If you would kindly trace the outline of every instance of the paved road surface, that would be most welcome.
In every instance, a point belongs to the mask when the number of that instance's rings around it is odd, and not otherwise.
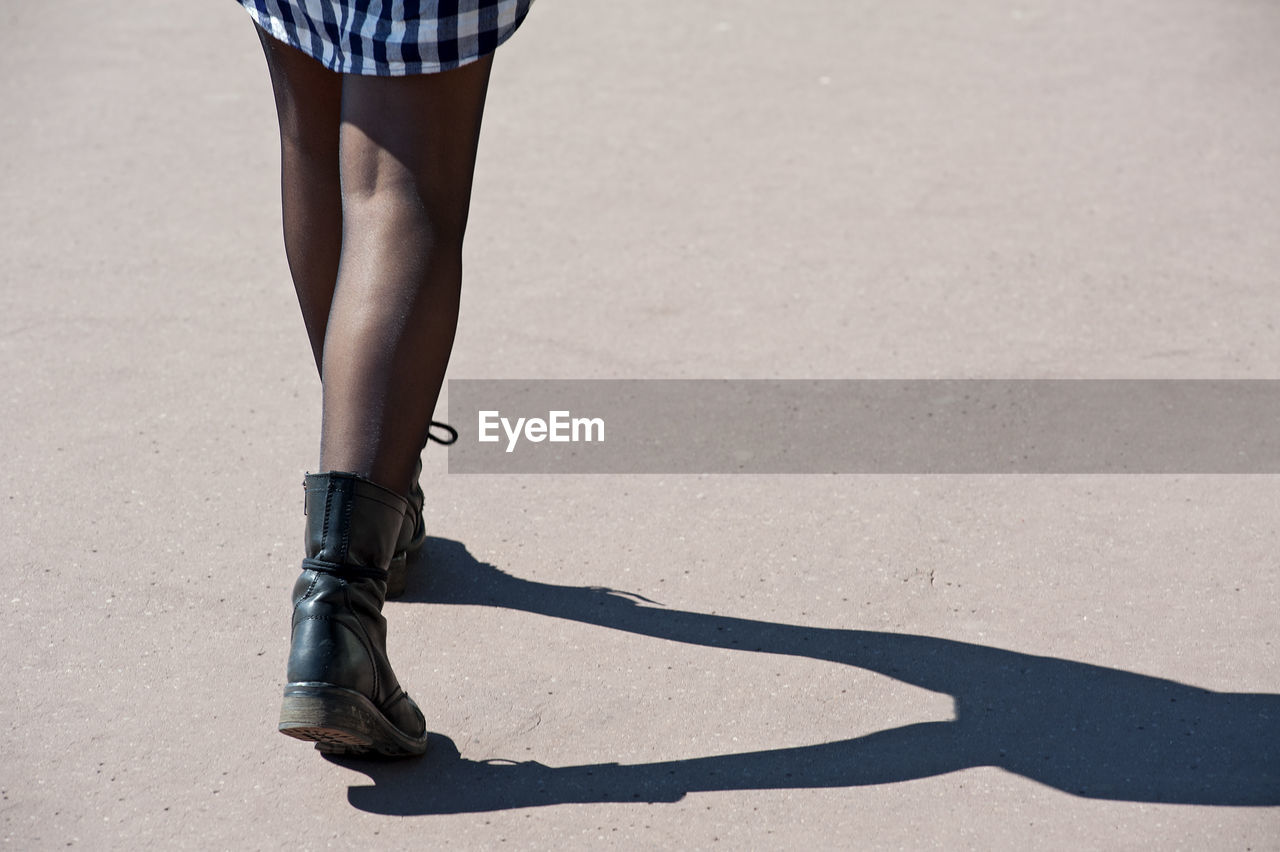
[[[438,734],[428,759],[404,765],[328,761],[274,731],[301,528],[301,472],[313,465],[319,393],[280,247],[273,115],[264,65],[247,17],[232,3],[48,1],[0,10],[0,233],[0,525],[6,541],[1,627],[7,695],[0,703],[0,829],[8,848],[933,848],[1280,848],[1279,479],[1265,476],[449,476],[439,447],[426,454],[432,570],[390,607],[392,659]],[[544,0],[496,61],[468,247],[468,277],[452,377],[803,378],[1279,378],[1280,6],[1266,0],[1005,0],[600,2]]]

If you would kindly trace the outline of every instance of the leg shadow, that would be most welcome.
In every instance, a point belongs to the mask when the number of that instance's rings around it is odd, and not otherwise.
[[[694,645],[802,657],[856,666],[955,697],[956,720],[904,726],[853,739],[789,748],[632,765],[604,764],[556,767],[539,764],[464,760],[448,737],[434,735],[426,758],[407,764],[335,759],[370,776],[375,786],[351,788],[351,804],[370,812],[405,815],[474,812],[565,803],[604,802],[672,802],[699,791],[859,786],[922,778],[976,766],[999,767],[1071,794],[1098,799],[1228,806],[1280,805],[1280,695],[1218,692],[1131,672],[932,637],[871,631],[813,628],[667,609],[642,598],[603,588],[559,586],[520,579],[474,559],[460,543],[434,538],[428,543],[429,577],[412,576],[404,601],[503,607]]]

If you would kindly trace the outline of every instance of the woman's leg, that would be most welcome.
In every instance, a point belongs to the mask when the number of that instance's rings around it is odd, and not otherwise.
[[[270,72],[279,121],[281,145],[281,188],[285,251],[317,367],[321,366],[325,331],[337,278],[342,236],[342,215],[339,160],[342,76],[323,67],[318,61],[258,29]]]
[[[401,494],[408,493],[414,465],[423,447],[452,346],[458,313],[462,268],[462,249],[484,102],[493,56],[458,69],[437,74],[389,78],[342,76],[339,152],[342,198],[341,258],[322,348],[323,408],[320,469],[354,472]]]
[[[345,83],[352,93],[344,99],[344,78],[304,53],[258,30],[272,79],[280,130],[282,208],[286,254],[317,367],[323,372],[323,352],[344,243],[342,164],[347,168],[348,207],[360,207],[384,234],[402,207],[416,208],[422,215],[407,227],[420,235],[421,243],[406,245],[372,235],[356,224],[364,253],[378,255],[387,268],[402,268],[415,254],[422,284],[419,302],[430,302],[429,316],[419,316],[404,324],[405,332],[425,327],[432,340],[418,342],[420,371],[408,381],[421,387],[415,395],[419,410],[429,400],[428,421],[451,348],[460,279],[460,251],[469,200],[479,123],[492,57],[444,74],[394,79],[350,77]],[[370,210],[367,196],[378,190],[368,179],[378,157],[392,158],[406,179],[378,199],[378,209]],[[321,469],[373,470],[374,441],[364,441],[363,459],[343,460],[342,440],[333,452],[322,452]],[[421,435],[414,457],[426,441],[426,431],[411,424],[422,417],[409,416],[388,431]],[[354,413],[339,401],[348,391],[326,392],[325,412]],[[340,125],[348,121],[346,153],[340,157]],[[351,288],[354,294],[369,285],[356,283]],[[358,268],[368,274],[367,260],[359,261]],[[396,473],[384,479],[408,479]],[[340,332],[338,337],[350,341],[351,335]]]

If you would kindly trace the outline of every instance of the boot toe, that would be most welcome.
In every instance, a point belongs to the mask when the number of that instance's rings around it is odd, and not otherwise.
[[[408,694],[401,690],[398,695],[389,701],[382,709],[390,722],[408,737],[416,739],[426,736],[426,724],[424,715],[416,703]]]

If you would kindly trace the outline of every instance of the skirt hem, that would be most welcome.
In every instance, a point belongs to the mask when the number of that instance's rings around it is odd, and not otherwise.
[[[510,38],[522,24],[528,12],[528,5],[523,6],[510,26],[496,33],[494,41],[484,49],[472,54],[460,56],[456,60],[444,62],[414,61],[390,61],[378,63],[368,57],[345,54],[331,47],[326,52],[324,42],[316,46],[314,38],[310,46],[304,46],[297,34],[296,28],[248,3],[241,2],[242,7],[250,16],[256,26],[273,38],[303,52],[323,65],[327,69],[338,73],[365,76],[393,77],[440,73],[469,65],[490,55]]]

